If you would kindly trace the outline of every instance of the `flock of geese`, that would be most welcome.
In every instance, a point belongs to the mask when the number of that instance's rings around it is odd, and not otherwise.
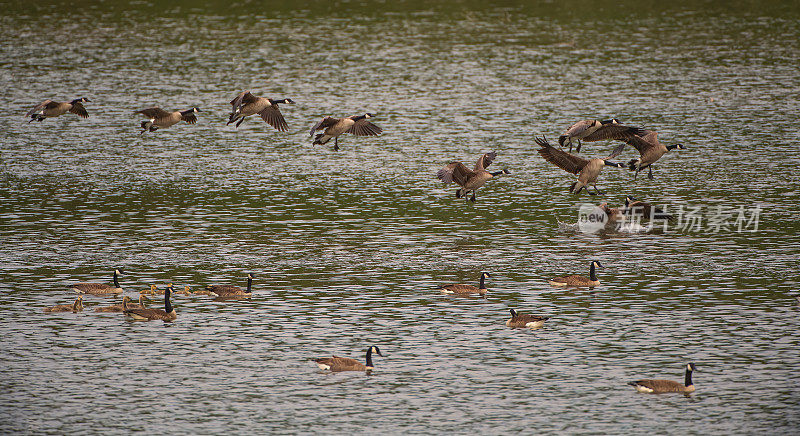
[[[553,147],[544,136],[534,140],[540,146],[539,153],[546,161],[578,177],[569,190],[576,195],[584,189],[591,195],[602,194],[596,184],[604,166],[630,169],[636,178],[641,171],[647,169],[649,178],[653,178],[652,165],[671,150],[684,148],[682,144],[666,145],[659,142],[656,131],[623,125],[617,118],[607,120],[583,120],[567,128],[558,139],[559,148]],[[140,292],[138,303],[133,303],[130,297],[124,295],[120,304],[94,308],[98,313],[121,313],[130,319],[141,321],[161,320],[167,322],[177,320],[177,313],[171,302],[171,296],[178,293],[205,295],[221,298],[247,298],[252,295],[253,273],[247,273],[247,289],[232,285],[210,285],[199,291],[191,291],[188,285],[177,293],[171,283],[162,292],[154,285]],[[496,176],[511,174],[507,169],[491,172],[486,170],[498,155],[493,151],[480,156],[472,169],[460,162],[451,162],[438,171],[437,176],[444,184],[454,183],[459,186],[455,196],[476,202],[475,191]],[[255,96],[249,91],[242,91],[230,103],[232,107],[227,124],[238,128],[248,116],[256,115],[279,132],[288,132],[288,125],[279,108],[279,104],[295,104],[291,98],[275,99]],[[334,139],[334,150],[339,150],[338,139],[344,133],[360,136],[378,136],[383,130],[369,120],[374,114],[365,114],[339,118],[327,116],[312,126],[309,132],[314,144],[325,144]],[[135,111],[134,114],[143,116],[140,134],[170,127],[182,121],[194,125],[201,110],[197,107],[170,112],[156,106]],[[102,283],[77,283],[68,287],[79,294],[74,303],[53,306],[43,309],[46,313],[69,312],[77,313],[83,311],[83,296],[124,294],[118,280],[122,273],[118,268],[113,275],[113,285]],[[28,112],[29,122],[40,121],[70,113],[86,119],[89,115],[84,105],[89,99],[83,97],[67,102],[43,101]],[[370,346],[366,352],[364,364],[354,359],[336,356],[311,359],[323,370],[338,371],[370,371],[374,369],[373,354],[383,356],[378,346]],[[693,363],[688,363],[684,383],[667,380],[646,379],[629,382],[638,392],[651,393],[675,392],[690,393],[694,391],[691,373],[697,369]],[[594,287],[601,284],[596,274],[601,262],[591,261],[589,276],[571,275],[552,278],[548,283],[560,287]],[[627,196],[624,208],[614,209],[601,205],[609,216],[616,214],[623,215],[635,209],[650,219],[672,219],[648,203]],[[588,159],[578,156],[584,142],[594,142],[603,140],[621,141],[608,157]],[[484,272],[480,274],[478,286],[463,284],[450,284],[438,286],[442,293],[461,295],[486,295],[486,280],[491,274]],[[510,308],[511,317],[504,323],[513,328],[541,328],[549,317],[522,313]],[[627,144],[639,151],[639,156],[626,164],[612,162],[623,150]],[[164,293],[164,308],[148,308],[146,295]],[[571,154],[575,143],[575,154]]]

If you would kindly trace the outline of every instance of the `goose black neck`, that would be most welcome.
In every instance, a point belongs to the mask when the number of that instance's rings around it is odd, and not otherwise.
[[[193,109],[189,109],[189,110],[180,111],[180,112],[182,116],[186,116],[192,114],[194,112]]]
[[[597,281],[596,270],[595,264],[593,261],[590,266],[590,279],[593,281]]]
[[[81,98],[77,98],[79,99],[75,99],[70,102],[70,104],[74,105],[81,102]]]
[[[486,289],[485,282],[485,276],[481,275],[480,279],[479,288],[480,289]]]
[[[354,116],[350,118],[354,121],[358,121],[362,119],[364,119],[367,117],[364,115],[360,115],[358,116]]]
[[[366,355],[366,367],[375,367],[373,366],[372,355],[372,347],[371,347],[367,350]]]
[[[500,170],[501,171],[491,172],[492,176],[496,176],[500,175],[504,173],[504,171]]]
[[[673,144],[668,146],[667,145],[667,150],[673,150],[677,148],[678,148],[679,144]]]
[[[119,285],[117,272],[115,270],[113,277],[113,281],[116,288],[120,288],[120,285]]]
[[[685,386],[690,386],[693,384],[692,379],[692,370],[688,368],[687,369],[685,375]]]
[[[169,288],[168,287],[165,291],[165,312],[169,313],[172,312],[173,308],[171,304],[170,297],[171,292]]]
[[[251,293],[252,279],[253,281],[252,277],[248,276],[248,280],[247,291],[248,294]]]

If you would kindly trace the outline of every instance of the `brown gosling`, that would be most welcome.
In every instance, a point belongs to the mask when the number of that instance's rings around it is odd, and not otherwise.
[[[335,356],[330,357],[316,358],[312,359],[321,370],[329,370],[333,372],[348,371],[370,371],[374,369],[372,358],[372,354],[373,352],[383,357],[383,356],[377,346],[370,346],[366,353],[366,365],[361,363],[354,359]]]
[[[70,312],[76,313],[83,311],[82,296],[79,295],[75,302],[71,304],[56,305],[48,308],[43,309],[44,313]]]
[[[510,309],[511,318],[506,321],[506,326],[514,328],[531,328],[536,329],[542,327],[545,321],[549,319],[549,317],[518,313],[515,309]]]
[[[170,285],[166,288],[164,300],[165,308],[163,309],[137,309],[127,308],[127,302],[123,313],[134,320],[150,321],[152,320],[173,321],[177,318],[177,314],[170,301],[170,295],[173,290],[172,285]]]
[[[134,304],[130,303],[131,299],[127,296],[124,296],[121,304],[102,307],[95,308],[93,312],[108,313],[120,313],[124,312],[125,308],[145,308],[145,301],[149,301],[145,296],[140,294],[138,304]]]
[[[684,383],[669,380],[659,379],[646,379],[628,382],[628,384],[634,387],[639,393],[671,393],[675,392],[688,394],[694,392],[695,388],[692,379],[692,374],[696,369],[695,363],[689,363],[686,367]]]
[[[475,294],[485,295],[488,290],[485,284],[485,279],[491,277],[489,273],[483,272],[480,277],[479,287],[476,287],[471,285],[461,284],[457,284],[439,285],[438,287],[443,293],[450,294],[458,294],[462,295]]]
[[[591,287],[598,286],[600,283],[596,275],[596,267],[603,267],[598,261],[592,261],[590,265],[590,276],[589,278],[579,275],[573,275],[557,277],[550,280],[549,283],[554,286],[563,287]]]

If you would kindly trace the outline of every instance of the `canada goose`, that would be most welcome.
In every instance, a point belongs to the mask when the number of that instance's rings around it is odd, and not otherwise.
[[[56,102],[48,99],[37,105],[26,114],[26,116],[30,117],[29,123],[35,120],[40,121],[50,117],[57,117],[68,112],[75,114],[82,118],[87,118],[89,117],[88,113],[82,103],[91,101],[87,98],[82,97],[68,102]]]
[[[598,189],[596,185],[597,180],[604,166],[609,166],[623,168],[624,164],[609,162],[610,157],[602,159],[598,158],[586,159],[573,155],[553,147],[547,141],[545,137],[535,139],[536,143],[542,147],[537,151],[547,161],[568,172],[578,175],[578,179],[570,187],[570,193],[578,193],[585,188],[590,195],[603,194]],[[595,193],[590,192],[588,188],[589,184],[594,187]]]
[[[195,114],[200,112],[200,109],[196,107],[182,111],[169,112],[158,107],[153,107],[140,110],[134,112],[134,114],[140,114],[149,119],[141,123],[142,130],[140,135],[147,131],[153,132],[159,128],[166,128],[183,121],[194,125],[197,121]]]
[[[209,295],[217,297],[242,296],[248,296],[252,295],[252,282],[255,274],[251,273],[247,273],[248,283],[246,291],[234,285],[209,285],[204,288],[209,291]]]
[[[680,143],[666,146],[658,141],[657,136],[657,132],[650,130],[644,130],[641,135],[634,135],[628,138],[622,139],[622,141],[636,148],[640,154],[639,158],[633,159],[629,162],[628,167],[631,171],[637,171],[634,177],[634,181],[641,170],[648,167],[648,178],[653,180],[652,169],[651,165],[657,161],[665,154],[669,151],[675,149],[682,150],[686,148]]]
[[[475,191],[482,186],[489,180],[496,176],[510,174],[510,172],[506,169],[491,173],[485,170],[492,162],[496,156],[497,152],[490,152],[482,155],[478,159],[473,170],[469,170],[462,162],[452,162],[441,169],[437,172],[437,176],[445,185],[453,182],[462,187],[456,191],[456,197],[459,198],[463,197],[467,198],[467,194],[472,190],[472,195],[469,201],[476,202]]]
[[[588,142],[592,142],[604,140],[619,140],[640,134],[644,131],[640,128],[621,125],[618,119],[614,118],[609,120],[585,120],[577,122],[568,128],[559,138],[559,144],[563,147],[566,141],[570,146],[569,151],[571,154],[572,148],[572,141],[577,139],[578,143],[575,152],[579,153],[582,145],[581,140]]]
[[[593,287],[599,285],[600,283],[596,275],[596,267],[603,267],[598,261],[592,261],[590,265],[590,276],[589,278],[579,275],[573,275],[558,277],[551,279],[549,283],[554,286],[565,287],[563,286],[574,287]]]
[[[42,310],[46,313],[67,312],[71,312],[75,313],[83,311],[82,296],[79,295],[73,304],[69,304],[57,305]]]
[[[377,136],[382,133],[382,128],[366,120],[375,116],[370,113],[366,113],[362,115],[340,118],[336,118],[327,116],[312,127],[310,131],[310,136],[313,136],[316,131],[325,129],[323,133],[317,134],[312,145],[321,144],[326,144],[331,138],[335,139],[334,150],[338,151],[338,137],[344,133],[350,133],[356,136]]]
[[[250,91],[244,91],[231,101],[232,109],[227,125],[228,125],[238,120],[234,127],[239,126],[247,116],[258,114],[265,122],[279,131],[288,131],[288,126],[278,106],[279,103],[294,104],[294,101],[288,98],[278,100],[269,98],[257,97],[251,94]]]
[[[511,318],[506,321],[506,326],[514,328],[538,328],[542,327],[545,321],[549,319],[549,317],[518,313],[515,309],[510,309]]]
[[[345,371],[371,371],[374,367],[372,360],[372,353],[374,352],[383,357],[378,347],[376,346],[370,346],[366,353],[366,365],[363,364],[354,359],[335,356],[331,357],[316,358],[312,359],[318,366],[321,370],[329,370],[334,372]]]
[[[127,296],[123,296],[123,301],[121,304],[102,307],[95,308],[93,312],[108,313],[119,313],[124,312],[125,308],[134,309],[145,309],[145,301],[148,301],[144,295],[140,295],[138,302],[138,304],[134,304],[130,303],[131,299]]]
[[[639,200],[631,196],[626,196],[624,213],[630,215],[643,217],[649,219],[673,221],[674,217],[670,214],[668,214],[661,209],[647,202]]]
[[[124,275],[123,274],[121,269],[115,269],[113,277],[114,286],[101,283],[77,283],[70,286],[70,289],[80,294],[88,294],[97,295],[122,293],[123,291],[118,281],[118,276]]]
[[[694,363],[689,363],[686,367],[684,384],[671,380],[657,379],[646,379],[628,382],[628,384],[634,387],[639,393],[672,393],[670,392],[690,393],[694,392],[695,388],[692,381],[692,372],[697,370]]]
[[[443,293],[450,294],[459,294],[463,295],[472,294],[476,294],[485,295],[488,290],[485,285],[485,279],[491,277],[489,273],[483,272],[480,276],[479,286],[477,287],[465,284],[457,284],[439,285],[438,288],[442,290]]]
[[[165,309],[131,308],[127,306],[127,302],[123,301],[124,308],[123,313],[134,320],[141,320],[146,321],[155,320],[172,321],[177,318],[177,314],[170,301],[170,295],[173,290],[172,285],[170,285],[165,289],[164,300]]]
[[[622,225],[625,220],[624,211],[619,208],[615,208],[609,207],[607,203],[603,203],[597,206],[604,211],[606,215],[605,225],[605,229],[610,230]]]

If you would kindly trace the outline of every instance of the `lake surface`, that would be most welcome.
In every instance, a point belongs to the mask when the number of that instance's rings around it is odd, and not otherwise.
[[[4,86],[0,159],[0,356],[0,433],[125,434],[136,431],[190,434],[237,433],[595,433],[796,434],[800,426],[799,269],[800,7],[787,2],[613,3],[597,6],[577,1],[491,8],[482,2],[294,3],[217,2],[207,6],[181,0],[161,9],[156,3],[11,3],[0,18],[0,81]],[[567,126],[583,118],[611,118],[657,130],[663,143],[686,145],[654,164],[654,181],[622,169],[606,168],[597,185],[607,193],[601,199],[567,192],[575,177],[542,160],[532,139],[544,133],[553,143]],[[133,298],[150,285],[246,284],[246,272],[257,273],[252,299],[224,302],[201,296],[174,296],[177,322],[131,322],[116,314],[95,314],[92,309],[118,299],[86,296],[84,313],[44,314],[42,308],[75,300],[67,285],[79,281],[110,282],[113,268],[126,268],[120,283]],[[584,233],[574,229],[581,203],[620,205],[630,194],[701,218],[657,231]],[[455,187],[442,188],[434,173],[453,159],[471,165],[482,152],[499,153],[491,168],[512,172],[479,188],[474,205],[455,198]],[[341,151],[309,144],[308,128],[325,115],[346,116],[369,111],[385,133],[375,138],[341,137]],[[281,134],[252,116],[238,130],[226,124],[230,100],[241,90],[298,103],[281,107],[291,132]],[[139,136],[139,120],[130,113],[155,104],[172,110],[200,107],[199,121]],[[692,396],[638,394],[625,382],[642,378],[681,379],[687,361],[698,365]],[[333,354],[361,359],[370,344],[381,348],[374,373],[323,374],[308,358]],[[70,114],[30,125],[23,114],[42,99],[68,100],[89,97],[87,121]],[[593,259],[601,261],[600,286],[592,290],[552,288],[547,279],[558,275],[587,273]],[[486,299],[440,295],[438,283],[475,283],[482,270],[491,273]],[[552,317],[541,330],[505,328],[509,308]],[[582,156],[607,156],[614,143],[584,143]],[[637,155],[630,147],[616,160],[626,162]]]

